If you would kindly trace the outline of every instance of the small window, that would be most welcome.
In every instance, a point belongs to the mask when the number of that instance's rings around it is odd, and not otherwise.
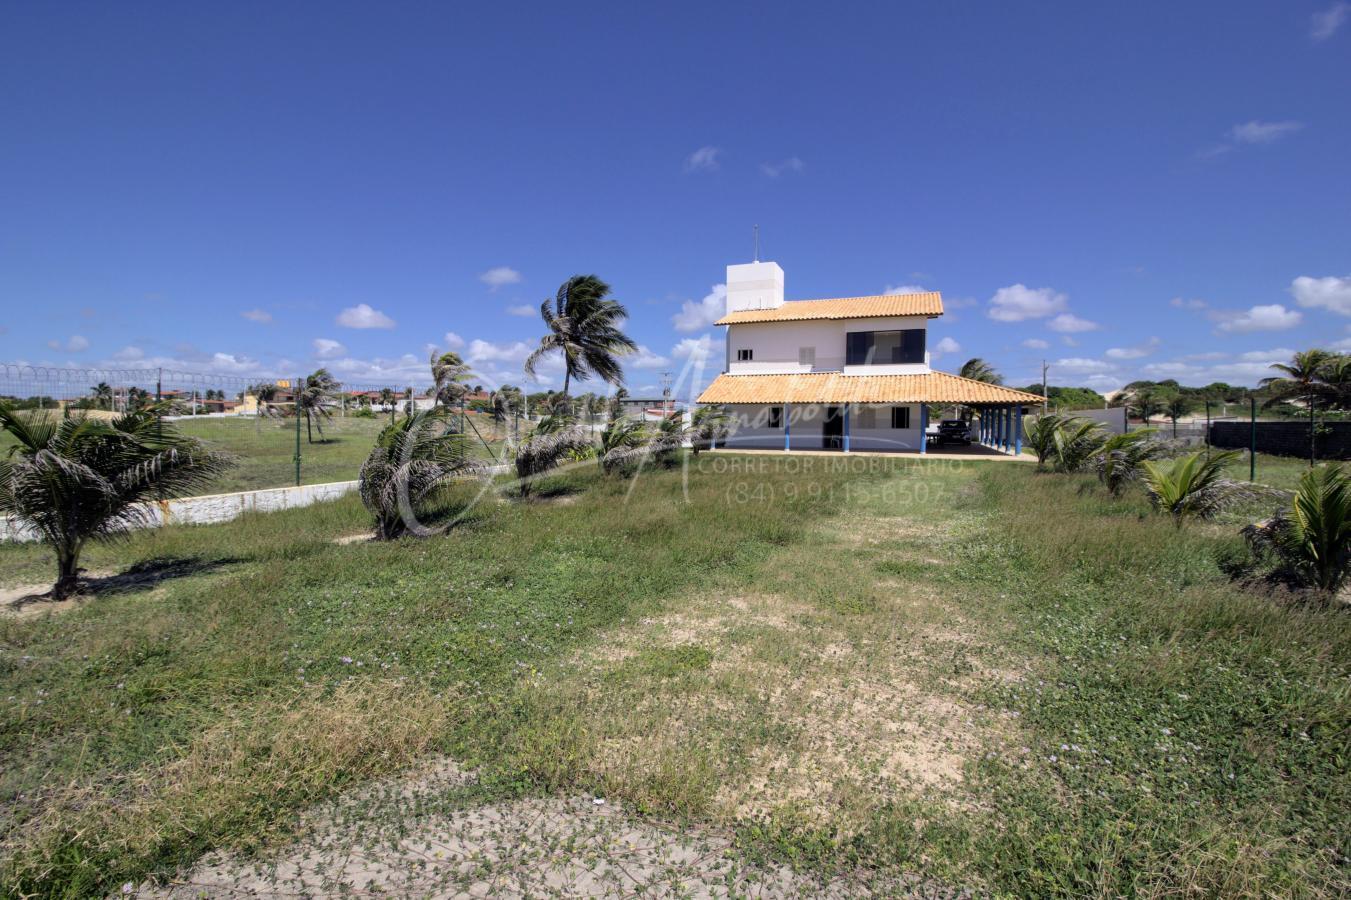
[[[783,427],[782,414],[782,407],[770,407],[768,413],[768,427],[774,429],[778,429]]]
[[[910,407],[892,407],[891,412],[891,427],[894,429],[908,429],[910,426]]]
[[[801,347],[799,350],[799,364],[808,367],[815,367],[815,347]]]
[[[872,429],[876,428],[876,409],[872,407],[861,407],[858,412],[858,427],[861,429]]]
[[[751,361],[753,357],[753,349],[738,349],[737,354],[737,361],[743,362],[746,361]]]

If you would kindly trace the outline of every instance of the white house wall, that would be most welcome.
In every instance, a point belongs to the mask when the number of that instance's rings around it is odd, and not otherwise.
[[[928,318],[917,316],[868,319],[792,321],[736,324],[729,326],[727,345],[729,374],[785,374],[842,370],[848,374],[886,375],[897,374],[925,374],[929,372],[926,333],[926,359],[924,363],[889,365],[845,366],[847,332],[927,329]],[[799,354],[802,347],[814,347],[815,365],[801,366]],[[753,359],[747,363],[737,361],[737,350],[752,349]]]

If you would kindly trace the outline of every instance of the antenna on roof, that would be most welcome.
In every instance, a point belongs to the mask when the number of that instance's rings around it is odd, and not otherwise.
[[[754,256],[753,261],[759,263],[759,243],[758,224],[753,226],[754,240]]]

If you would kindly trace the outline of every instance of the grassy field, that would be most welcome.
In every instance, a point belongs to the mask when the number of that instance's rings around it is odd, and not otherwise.
[[[1193,524],[1180,531],[1150,512],[1139,494],[1111,501],[1092,479],[1043,475],[1017,464],[823,459],[701,456],[684,489],[680,471],[605,480],[591,466],[556,479],[543,502],[479,503],[449,535],[382,545],[334,543],[366,525],[355,499],[207,527],[166,529],[88,551],[87,566],[130,575],[76,609],[0,622],[0,884],[8,895],[87,896],[189,863],[211,847],[250,848],[283,839],[305,805],[442,753],[481,773],[469,802],[590,791],[660,819],[732,829],[746,851],[813,870],[915,870],[948,883],[1017,896],[1345,896],[1351,794],[1346,741],[1351,723],[1351,622],[1345,610],[1305,605],[1230,579],[1220,565],[1240,547],[1233,524]],[[11,583],[41,580],[51,565],[37,546],[0,546],[0,577]]]

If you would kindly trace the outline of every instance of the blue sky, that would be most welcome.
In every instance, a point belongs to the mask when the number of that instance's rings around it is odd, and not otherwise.
[[[763,256],[784,266],[790,299],[848,296],[914,286],[943,291],[950,312],[931,333],[939,369],[982,355],[1017,385],[1035,380],[1046,357],[1053,382],[1110,389],[1136,377],[1253,383],[1271,360],[1311,345],[1351,348],[1351,2],[1252,3],[632,4],[198,4],[6,4],[0,14],[0,361],[285,375],[323,365],[366,385],[424,380],[429,345],[457,347],[488,383],[521,380],[518,363],[542,332],[536,308],[571,273],[597,272],[631,311],[630,331],[646,350],[628,364],[631,390],[645,392],[703,345],[721,362],[721,334],[709,325],[726,264],[750,259],[752,224],[760,224]]]

